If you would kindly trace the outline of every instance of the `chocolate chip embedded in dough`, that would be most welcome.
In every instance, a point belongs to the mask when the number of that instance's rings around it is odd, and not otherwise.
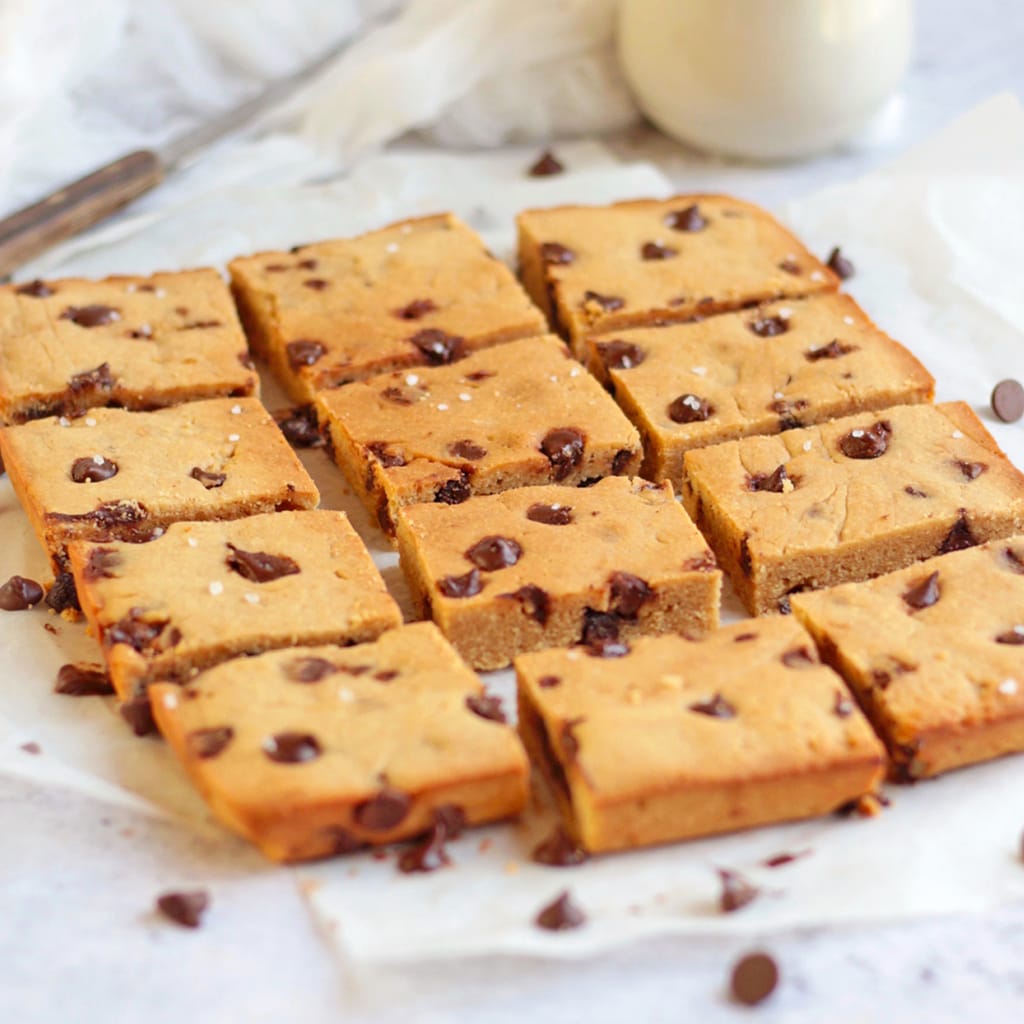
[[[161,914],[180,926],[194,929],[199,927],[203,916],[209,906],[210,900],[208,893],[204,890],[191,890],[193,891],[170,892],[160,895],[155,903]]]
[[[561,677],[551,674],[542,676],[538,680],[538,686],[541,688],[553,688],[559,686],[562,682]]]
[[[623,308],[625,304],[625,300],[619,296],[605,295],[588,289],[584,294],[583,305],[594,303],[607,312],[612,312]]]
[[[700,231],[706,228],[708,224],[707,220],[703,217],[697,205],[693,204],[686,207],[681,210],[670,212],[664,219],[664,223],[673,230],[691,233]]]
[[[67,572],[63,572],[58,574],[46,594],[45,603],[56,612],[60,613],[66,610],[81,610],[73,575]]]
[[[15,288],[16,294],[37,298],[43,298],[48,297],[54,294],[54,290],[44,281],[37,279]]]
[[[978,541],[973,534],[967,521],[966,510],[961,508],[958,519],[944,539],[938,550],[938,554],[945,554],[969,548],[977,545]]]
[[[707,551],[700,555],[686,560],[681,565],[682,570],[688,572],[712,572],[718,569],[717,561],[714,555],[711,551]]]
[[[86,328],[93,328],[116,322],[121,320],[121,312],[116,308],[98,304],[81,307],[68,307],[59,317],[63,320],[69,320],[79,326]]]
[[[747,578],[752,577],[752,555],[749,544],[749,535],[745,534],[741,540],[738,560],[740,569]]]
[[[435,312],[438,308],[435,302],[431,298],[414,299],[404,306],[396,309],[392,311],[393,315],[399,319],[408,320],[418,320],[430,313]]]
[[[483,538],[464,552],[464,557],[481,570],[492,572],[515,565],[522,555],[522,546],[515,539],[496,535],[492,535]]]
[[[693,703],[689,705],[689,710],[707,716],[726,720],[734,718],[736,714],[736,708],[718,692],[710,698]]]
[[[234,737],[234,729],[230,726],[220,726],[192,730],[185,739],[189,750],[198,759],[211,759],[218,756],[230,743]]]
[[[372,797],[356,806],[353,816],[357,824],[368,831],[382,832],[394,828],[406,818],[411,808],[411,801],[408,794],[386,785]]]
[[[635,343],[617,339],[606,342],[598,343],[596,347],[606,368],[620,370],[626,370],[631,369],[643,363],[646,357],[646,351],[640,346]]]
[[[0,610],[9,611],[27,610],[37,604],[43,599],[44,593],[42,586],[37,582],[18,575],[12,575],[0,588]]]
[[[778,263],[778,267],[785,272],[794,276],[802,274],[802,268],[795,260],[787,259]]]
[[[272,761],[283,764],[297,764],[309,762],[319,757],[322,752],[319,741],[310,733],[294,731],[283,731],[264,738],[262,746],[263,752]]]
[[[546,625],[550,612],[550,595],[540,587],[533,584],[525,584],[514,592],[498,595],[502,597],[512,598],[520,601],[531,617],[542,626]]]
[[[202,484],[205,489],[209,490],[221,487],[227,480],[226,474],[218,472],[204,470],[200,467],[196,466],[190,472],[189,476]]]
[[[747,489],[754,492],[786,493],[786,483],[790,484],[789,490],[793,489],[791,481],[787,474],[785,464],[780,464],[775,470],[770,473],[749,475],[747,479]]]
[[[303,281],[304,288],[305,287],[315,291],[320,291],[324,290],[330,286],[330,282],[321,278],[311,278]]]
[[[588,608],[584,613],[584,620],[581,640],[592,656],[607,658],[623,657],[630,653],[629,645],[620,639],[621,618],[613,613],[596,611]]]
[[[298,564],[288,556],[271,554],[264,552],[251,552],[240,549],[229,543],[230,554],[226,558],[227,567],[251,582],[260,583],[270,582],[289,575],[299,574],[301,570]]]
[[[418,332],[407,340],[423,355],[428,363],[432,365],[444,365],[452,363],[463,356],[465,349],[465,339],[459,336],[451,335],[441,330],[433,328],[427,328]]]
[[[854,276],[855,272],[854,264],[847,257],[843,256],[839,247],[834,247],[829,255],[826,265],[842,280],[846,280]]]
[[[529,520],[547,525],[561,526],[570,524],[573,520],[572,506],[557,504],[534,503],[527,508],[526,516]]]
[[[78,373],[69,378],[68,386],[73,395],[78,397],[99,392],[110,392],[116,383],[116,379],[112,373],[109,364],[105,362],[92,369]]]
[[[785,651],[781,657],[782,664],[789,668],[800,669],[814,666],[818,664],[818,660],[807,645]]]
[[[667,413],[670,419],[674,422],[682,424],[706,421],[713,415],[715,409],[707,399],[687,392],[673,400],[668,406]]]
[[[790,326],[789,321],[780,315],[759,316],[747,323],[747,328],[759,337],[765,338],[776,337],[788,331]]]
[[[82,574],[86,580],[92,580],[118,577],[114,570],[121,565],[123,555],[115,549],[107,547],[98,547],[91,549]]]
[[[837,339],[833,339],[829,344],[815,348],[811,348],[804,352],[804,356],[807,361],[812,362],[837,359],[858,350],[857,346],[843,344]]]
[[[655,242],[648,242],[643,244],[640,251],[641,258],[646,261],[657,261],[670,259],[678,255],[678,250],[668,246]]]
[[[557,242],[546,242],[541,244],[540,249],[541,260],[548,265],[570,265],[575,261],[576,255],[574,251],[567,247]]]
[[[298,370],[304,367],[313,365],[327,353],[327,348],[322,342],[312,339],[299,339],[287,343],[285,347],[289,364],[293,370]]]
[[[460,475],[447,481],[436,489],[434,495],[434,502],[452,505],[460,504],[470,498],[472,494],[467,474],[460,471]]]
[[[502,707],[501,701],[498,697],[487,694],[470,694],[465,701],[466,707],[481,718],[503,724],[507,723],[507,719]]]
[[[838,446],[842,454],[848,458],[861,460],[874,459],[884,455],[888,448],[893,434],[892,425],[887,421],[878,421],[869,427],[854,429],[839,439]]]
[[[921,498],[927,498],[928,496],[924,491],[911,485],[908,485],[903,488],[905,493],[912,497]]]
[[[965,479],[972,482],[988,469],[987,464],[979,462],[971,462],[960,460],[955,460],[955,464]]]
[[[73,463],[70,470],[70,478],[77,483],[93,483],[105,481],[117,475],[119,465],[103,456],[97,455],[77,458]]]
[[[902,595],[904,601],[911,609],[920,610],[933,606],[938,602],[941,596],[941,589],[939,583],[939,572],[936,571],[914,585]]]
[[[1024,626],[1020,625],[1016,625],[1011,629],[1000,634],[995,637],[995,642],[1006,645],[1024,645]]]
[[[313,656],[307,656],[294,659],[285,665],[282,670],[286,677],[294,682],[307,683],[315,683],[336,672],[337,668],[330,660]]]
[[[585,446],[585,434],[575,427],[563,427],[551,430],[545,435],[540,444],[540,450],[548,459],[552,467],[554,480],[559,481],[563,480],[581,464]]]
[[[318,422],[315,410],[312,405],[303,405],[274,414],[277,425],[290,445],[295,448],[309,448],[320,447],[325,444],[325,440],[319,429]]]
[[[481,445],[469,439],[462,439],[454,442],[448,445],[448,450],[450,454],[457,458],[461,458],[471,461],[478,461],[487,455],[487,449]]]
[[[468,598],[480,593],[483,587],[479,569],[475,568],[462,575],[447,575],[437,582],[438,589],[442,595],[451,598]]]
[[[612,573],[609,578],[610,594],[610,610],[617,615],[627,619],[635,619],[641,606],[655,598],[655,592],[645,580],[633,574],[621,571]]]

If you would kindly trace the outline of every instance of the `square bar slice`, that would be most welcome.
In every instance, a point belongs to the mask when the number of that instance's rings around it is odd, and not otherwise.
[[[963,402],[901,406],[766,437],[750,437],[685,453],[682,496],[687,509],[707,538],[746,608],[754,614],[787,609],[789,593],[870,578],[925,558],[1024,531],[1024,476],[1006,458],[970,408]]]
[[[65,569],[65,547],[71,540],[146,540],[175,521],[230,519],[267,511],[315,507],[319,500],[318,490],[267,411],[256,398],[206,400],[151,412],[98,408],[77,419],[51,418],[0,428],[0,451],[14,490],[57,571]]]
[[[827,814],[875,789],[884,774],[885,752],[837,674],[819,662],[810,637],[790,617],[735,623],[697,642],[678,636],[643,637],[617,662],[591,657],[578,648],[533,653],[516,658],[520,731],[531,759],[546,777],[571,832],[583,847],[593,852],[620,850]]]
[[[111,680],[123,701],[135,696],[153,679],[184,682],[198,671],[232,657],[298,644],[349,644],[373,640],[384,631],[402,624],[401,614],[367,551],[343,512],[294,511],[264,514],[226,522],[173,523],[162,536],[146,544],[71,542],[68,552],[79,600],[90,629],[102,646]]]
[[[295,401],[310,403],[316,391],[402,367],[448,363],[476,349],[544,332],[547,326],[508,268],[489,253],[480,238],[450,213],[404,221],[352,239],[319,242],[288,252],[266,252],[231,261],[232,289],[250,340]]]
[[[838,278],[767,212],[749,203],[722,195],[683,195],[664,200],[635,200],[602,207],[571,206],[524,211],[518,218],[520,273],[527,290],[559,330],[565,332],[580,354],[584,336],[624,327],[683,320],[783,297],[795,297],[838,288]]]
[[[559,486],[521,488],[496,495],[474,497],[459,505],[427,504],[405,506],[397,517],[400,561],[421,614],[432,617],[467,662],[477,669],[498,669],[522,652],[581,642],[611,658],[624,652],[630,639],[645,633],[679,632],[698,636],[717,626],[721,579],[711,552],[672,494],[671,486],[622,477],[608,477],[585,489]]]
[[[877,328],[849,295],[824,293],[804,299],[768,303],[756,309],[720,315],[698,322],[626,330],[586,339],[588,365],[597,376],[609,383],[617,401],[640,431],[645,447],[644,477],[681,484],[684,451],[744,436],[775,433],[866,410],[932,400],[934,380],[924,367],[903,347]]]
[[[239,397],[258,393],[259,382],[248,356],[245,338],[226,283],[215,270],[203,269],[141,277],[112,277],[101,280],[69,279],[0,286],[0,422],[13,423],[55,415],[73,415],[89,408],[112,405],[138,410],[152,409],[198,399],[226,396]]]
[[[156,723],[208,803],[224,824],[256,844],[273,861],[296,861],[348,852],[364,844],[385,844],[422,834],[439,818],[473,825],[516,815],[524,808],[528,789],[528,764],[522,746],[497,705],[432,624],[422,622],[383,634],[377,642],[351,647],[299,647],[226,662],[201,674],[185,686],[155,684],[149,689]]]
[[[935,558],[869,581],[791,597],[793,612],[814,637],[823,658],[844,676],[888,747],[898,779],[914,780],[1024,749],[1024,538],[1017,536]]]
[[[399,507],[416,502],[458,503],[473,495],[556,481],[569,485],[606,476],[637,473],[641,458],[640,436],[601,386],[572,358],[559,338],[550,335],[513,342],[476,353],[454,365],[399,371],[317,395],[318,417],[328,425],[334,458],[381,527],[391,536]]]

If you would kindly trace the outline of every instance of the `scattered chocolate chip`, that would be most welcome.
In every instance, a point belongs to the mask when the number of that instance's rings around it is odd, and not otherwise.
[[[313,448],[323,446],[325,442],[323,437],[319,430],[316,412],[312,405],[302,405],[275,415],[275,419],[279,428],[290,445],[295,448]]]
[[[707,225],[707,221],[701,214],[697,205],[691,205],[681,210],[671,212],[664,218],[664,223],[671,229],[684,232],[695,232],[703,230]]]
[[[996,384],[991,395],[991,407],[997,418],[1006,423],[1018,422],[1024,415],[1024,388],[1019,381],[1012,379],[1005,379]]]
[[[427,298],[425,299],[416,299],[410,302],[406,305],[392,311],[394,316],[400,319],[407,320],[418,320],[431,312],[435,312],[438,308],[432,299]]]
[[[732,642],[748,642],[756,639],[759,634],[752,632],[745,632],[735,636]]]
[[[550,430],[541,441],[540,450],[548,458],[553,470],[554,481],[562,481],[581,464],[585,445],[585,435],[573,426]]]
[[[465,340],[461,337],[448,334],[441,330],[433,328],[425,328],[407,340],[422,353],[428,363],[432,365],[439,365],[450,364],[463,356],[465,347]]]
[[[469,499],[472,493],[466,472],[460,472],[460,475],[447,481],[436,489],[434,495],[434,502],[452,505],[459,504]]]
[[[478,382],[496,376],[496,372],[487,370],[476,370],[465,375],[465,380],[473,382]]]
[[[486,694],[472,694],[466,697],[465,703],[468,709],[480,717],[485,719],[503,724],[507,724],[507,718],[502,708],[501,701],[498,697]]]
[[[37,604],[43,599],[44,593],[42,586],[33,580],[17,575],[12,575],[0,588],[0,610],[9,611],[18,611],[30,608]]]
[[[972,481],[986,471],[988,467],[985,463],[956,460],[955,464],[958,468],[966,480]]]
[[[939,572],[937,570],[913,586],[903,594],[903,600],[910,608],[919,610],[932,606],[937,603],[941,595],[941,590],[939,584]]]
[[[411,800],[407,794],[399,790],[386,786],[371,798],[357,805],[354,811],[354,819],[361,827],[369,831],[388,831],[402,822],[407,816],[411,806]]]
[[[321,753],[321,747],[316,737],[309,733],[286,731],[266,737],[262,746],[264,754],[272,761],[284,764],[306,763],[319,757]]]
[[[118,467],[116,463],[101,456],[77,458],[73,463],[70,472],[71,479],[77,483],[92,483],[104,481],[113,478],[118,472]]]
[[[678,250],[655,242],[647,242],[642,246],[640,251],[642,259],[646,261],[670,259],[678,255]]]
[[[551,931],[560,931],[574,929],[583,925],[586,920],[585,914],[572,901],[567,890],[561,893],[554,901],[544,907],[535,918],[535,924],[540,928]]]
[[[108,363],[104,362],[93,369],[73,375],[68,382],[68,386],[75,397],[100,392],[108,392],[112,390],[116,382]]]
[[[747,323],[748,329],[758,336],[764,338],[774,337],[785,333],[789,328],[789,321],[780,315],[760,316]]]
[[[379,670],[373,673],[373,678],[377,681],[385,683],[390,682],[400,674],[398,670],[387,669],[385,670]]]
[[[81,610],[73,576],[66,571],[58,574],[46,594],[45,603],[56,612],[60,613],[66,610]]]
[[[16,288],[16,294],[38,298],[44,298],[53,295],[54,291],[43,281],[38,279],[20,286]]]
[[[487,449],[473,441],[468,439],[464,439],[452,443],[448,445],[448,450],[453,456],[471,461],[477,461],[483,458],[487,455]]]
[[[143,690],[134,694],[129,700],[122,702],[119,708],[119,712],[122,718],[129,726],[136,737],[142,737],[154,733],[156,729],[156,725],[152,710],[152,706],[147,692]]]
[[[159,896],[156,903],[159,912],[172,921],[181,926],[191,928],[198,928],[201,923],[202,917],[208,908],[210,901],[208,893],[204,890],[193,890],[191,891],[169,892]]]
[[[327,348],[321,341],[309,339],[300,339],[286,343],[285,348],[289,364],[293,370],[298,370],[305,366],[312,366],[327,353]]]
[[[544,263],[548,265],[571,265],[575,260],[576,256],[574,251],[559,243],[555,242],[546,242],[541,245],[540,250],[541,258]]]
[[[673,400],[668,407],[667,413],[671,421],[682,424],[706,421],[714,413],[715,409],[707,399],[688,393],[680,396]]]
[[[842,280],[846,280],[853,276],[855,272],[854,264],[847,258],[843,256],[839,247],[834,247],[829,256],[827,262],[827,266]]]
[[[626,471],[628,466],[634,455],[634,452],[628,449],[623,449],[618,451],[613,458],[611,467],[613,475],[623,475]]]
[[[121,555],[116,549],[105,547],[96,547],[91,550],[85,564],[83,575],[86,580],[93,580],[107,578],[116,578],[117,574],[113,571],[120,566],[122,559]]]
[[[736,716],[736,708],[717,691],[712,697],[689,705],[689,710],[710,717],[728,720]]]
[[[761,891],[738,872],[730,869],[717,868],[721,885],[720,902],[720,908],[723,913],[729,913],[737,911],[750,903],[760,895]]]
[[[533,584],[525,584],[516,591],[498,596],[512,598],[520,601],[530,616],[542,626],[546,625],[550,612],[550,596],[545,590]]]
[[[408,393],[400,387],[391,385],[384,388],[380,393],[382,398],[395,404],[402,406],[410,406],[414,403],[414,399],[410,397]]]
[[[483,587],[479,570],[475,568],[462,575],[448,575],[439,580],[437,586],[441,594],[450,598],[465,598],[474,596],[480,593]]]
[[[302,683],[314,683],[337,671],[336,666],[326,659],[313,656],[296,658],[288,663],[283,670],[288,679]]]
[[[450,837],[442,821],[435,818],[430,830],[414,845],[402,852],[397,861],[398,870],[404,873],[425,873],[434,871],[446,866],[451,862],[444,845]]]
[[[529,520],[547,525],[568,525],[573,521],[572,508],[568,505],[536,503],[527,508],[526,516]]]
[[[1018,625],[1009,630],[1002,633],[995,637],[995,642],[1006,645],[1024,645],[1024,626]]]
[[[541,688],[553,688],[559,686],[561,683],[561,677],[554,675],[543,675],[538,680],[538,686]]]
[[[304,286],[312,290],[321,291],[329,287],[329,283],[327,280],[320,278],[314,278],[303,281]]]
[[[551,151],[546,150],[527,171],[528,175],[534,177],[540,177],[556,175],[565,172],[565,167],[557,157]]]
[[[222,321],[215,319],[204,319],[190,322],[179,328],[182,330],[196,330],[211,329],[223,326]]]
[[[631,652],[628,644],[620,640],[621,619],[613,613],[600,612],[587,608],[584,613],[584,620],[581,640],[592,656],[607,658],[623,657]]]
[[[583,305],[592,303],[597,305],[607,312],[612,312],[622,308],[625,304],[625,300],[620,297],[604,295],[587,289],[584,294]]]
[[[830,360],[837,359],[858,350],[857,346],[843,344],[837,339],[833,339],[829,344],[816,348],[811,348],[804,352],[805,360],[813,362],[825,359]]]
[[[609,578],[610,594],[610,611],[624,619],[635,619],[641,606],[655,597],[655,592],[646,581],[635,575],[625,572],[613,572]]]
[[[780,269],[787,273],[795,276],[801,274],[801,267],[796,261],[789,259],[781,261],[778,265],[779,269]]]
[[[772,869],[786,865],[810,855],[812,851],[808,848],[803,850],[792,852],[788,851],[777,854],[763,860],[761,863],[763,867]]]
[[[464,552],[464,557],[480,569],[486,571],[493,572],[515,565],[519,560],[522,554],[522,549],[518,542],[513,539],[496,535],[492,535],[483,538]]]
[[[83,665],[65,664],[59,669],[54,690],[58,694],[77,697],[86,696],[109,696],[115,692],[107,674],[101,669]]]
[[[367,451],[385,468],[401,467],[406,465],[406,459],[402,453],[392,451],[386,442],[378,441],[368,443],[366,446]]]
[[[433,815],[435,823],[443,826],[449,839],[458,839],[466,829],[467,821],[465,809],[455,803],[447,803],[439,806],[434,809]]]
[[[818,660],[807,646],[801,646],[782,653],[781,660],[783,665],[789,668],[800,669],[814,666],[818,664]]]
[[[961,509],[957,520],[938,549],[938,554],[946,554],[976,546],[978,542],[972,533],[966,518],[966,511]]]
[[[778,985],[779,971],[776,963],[769,955],[762,953],[754,953],[743,956],[735,965],[731,974],[730,987],[734,999],[743,1005],[752,1006],[759,1004],[769,997]]]
[[[893,433],[891,424],[887,421],[878,421],[868,428],[855,428],[839,440],[838,446],[843,455],[849,458],[862,460],[878,458],[887,451]]]
[[[103,632],[102,639],[104,646],[109,647],[119,643],[126,644],[141,653],[167,649],[177,645],[181,638],[180,630],[173,629],[164,634],[168,623],[168,619],[144,618],[145,611],[138,607],[134,607],[118,621]]]
[[[307,258],[299,261],[296,265],[299,269],[313,270],[317,268],[319,262],[314,258]]]
[[[540,842],[532,851],[531,858],[534,862],[556,867],[566,867],[580,865],[588,859],[588,853],[576,843],[561,825],[557,825],[549,836]]]
[[[200,759],[210,759],[216,757],[227,747],[234,737],[234,729],[230,726],[222,726],[197,729],[190,732],[186,739],[189,751],[196,757]]]
[[[221,487],[226,481],[227,477],[225,473],[209,471],[203,469],[197,466],[192,468],[190,472],[190,477],[198,481],[208,490]]]
[[[711,572],[717,570],[718,566],[717,561],[714,555],[711,551],[707,551],[700,555],[686,560],[681,565],[682,570],[688,572]]]
[[[606,368],[622,370],[634,368],[642,363],[646,357],[646,351],[635,343],[619,340],[614,340],[607,342],[597,343],[597,349]]]
[[[837,690],[834,697],[833,712],[838,718],[845,718],[850,716],[854,710],[854,705],[851,699],[844,691]]]
[[[249,581],[257,583],[270,582],[286,576],[298,574],[302,571],[298,564],[288,556],[271,554],[264,552],[250,552],[239,549],[229,542],[228,547],[232,553],[226,557],[227,567]]]
[[[920,498],[927,498],[928,496],[925,492],[911,485],[907,485],[904,489],[904,492],[910,496]]]
[[[747,477],[747,489],[754,492],[786,493],[785,483],[791,482],[787,474],[784,464],[780,464],[776,469],[769,474],[755,474]]]
[[[59,317],[63,320],[69,320],[79,326],[86,328],[92,328],[116,322],[122,319],[120,311],[112,307],[97,304],[80,307],[68,307]]]

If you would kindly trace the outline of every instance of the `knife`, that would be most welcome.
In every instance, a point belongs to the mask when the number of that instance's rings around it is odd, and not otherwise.
[[[160,148],[134,151],[94,171],[0,221],[0,282],[8,277],[17,267],[58,242],[74,235],[99,222],[162,182],[167,175],[189,164],[214,142],[238,131],[260,114],[287,99],[343,53],[354,40],[349,39],[331,48],[312,62],[294,73],[275,80],[249,100],[179,135]]]

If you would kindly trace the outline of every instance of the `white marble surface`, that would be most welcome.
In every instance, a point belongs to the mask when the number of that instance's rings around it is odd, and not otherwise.
[[[734,1021],[752,1015],[769,1022],[1019,1020],[1024,1009],[1024,970],[1020,958],[1024,907],[1011,907],[983,917],[922,921],[908,926],[766,935],[760,943],[780,961],[784,980],[772,1000],[753,1012],[730,1005],[724,986],[730,962],[751,945],[730,940],[667,940],[649,943],[609,957],[577,964],[495,959],[379,972],[340,972],[315,933],[290,872],[269,867],[241,843],[202,835],[84,799],[79,793],[0,777],[0,1006],[13,1022],[260,1021],[472,1021],[487,1024],[531,1018],[556,1021]],[[922,0],[918,5],[918,46],[909,79],[870,142],[807,164],[766,168],[726,164],[698,157],[643,131],[617,141],[623,152],[652,158],[683,188],[730,190],[776,205],[796,195],[859,175],[996,91],[1011,90],[1024,100],[1024,14],[1018,0]],[[215,911],[202,931],[189,934],[158,922],[147,912],[156,891],[198,882],[214,890]],[[100,952],[110,935],[121,933],[133,956],[113,962]],[[934,822],[935,843],[969,842],[969,837],[947,834]]]

